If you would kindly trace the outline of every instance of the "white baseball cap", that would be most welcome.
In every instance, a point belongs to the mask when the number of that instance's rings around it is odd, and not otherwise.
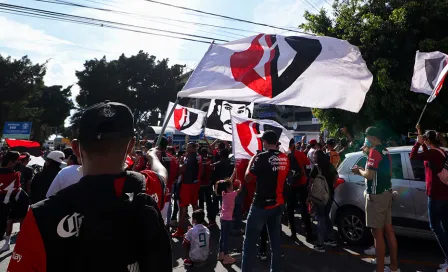
[[[65,165],[66,163],[64,162],[65,158],[65,154],[61,151],[51,151],[46,157],[46,159],[50,159],[54,161],[62,164]]]

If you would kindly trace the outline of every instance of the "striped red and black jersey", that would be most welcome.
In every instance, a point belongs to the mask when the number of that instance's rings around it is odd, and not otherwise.
[[[77,183],[64,189],[47,199],[31,206],[23,223],[8,268],[7,272],[46,272],[113,271],[133,272],[154,271],[167,272],[172,271],[172,255],[170,237],[167,232],[160,212],[154,199],[142,193],[146,192],[146,185],[153,183],[147,181],[149,177],[155,177],[151,174],[147,176],[134,172],[127,172],[117,175],[85,176]]]
[[[171,198],[173,184],[176,179],[178,178],[179,172],[179,163],[176,157],[175,157],[168,153],[164,152],[161,155],[161,162],[163,166],[164,166],[168,173],[168,177],[166,183],[166,189],[165,202],[169,202]]]
[[[17,197],[20,190],[21,185],[20,180],[20,172],[15,172],[9,169],[5,168],[0,168],[0,203],[4,203],[6,204]]]
[[[283,204],[284,204],[283,189],[289,170],[289,160],[287,155],[277,150],[269,150],[256,155],[256,156],[250,170],[250,174],[256,177],[256,188],[253,203],[256,207],[267,209],[271,209]]]
[[[187,155],[184,161],[184,165],[186,165],[185,171],[182,175],[182,183],[185,184],[197,184],[199,181],[202,175],[203,170],[201,166],[202,166],[202,157],[200,156],[196,153],[192,153]]]

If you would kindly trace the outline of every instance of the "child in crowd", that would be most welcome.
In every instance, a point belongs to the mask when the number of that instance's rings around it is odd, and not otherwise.
[[[230,256],[228,250],[228,238],[230,233],[232,229],[233,219],[233,213],[235,205],[235,199],[237,195],[243,188],[238,180],[238,190],[236,191],[233,190],[233,186],[232,179],[226,179],[218,182],[216,189],[216,193],[218,196],[222,196],[221,219],[221,231],[218,260],[221,261],[225,265],[227,265],[235,263],[235,259]]]
[[[193,266],[194,264],[199,265],[207,260],[210,253],[209,244],[210,236],[210,232],[208,228],[204,224],[205,212],[201,209],[197,209],[199,210],[194,211],[192,215],[193,227],[189,229],[184,238],[183,245],[187,250],[187,257],[184,261],[184,266]]]

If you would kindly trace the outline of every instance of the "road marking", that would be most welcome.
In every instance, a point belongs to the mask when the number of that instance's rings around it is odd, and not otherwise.
[[[399,259],[399,262],[404,264],[415,265],[421,265],[427,267],[439,267],[439,264],[438,264],[431,262],[419,261],[413,260]],[[372,256],[367,255],[353,254],[349,252],[338,251],[332,250],[328,250],[325,252],[334,255],[347,255],[357,257],[365,261],[367,261],[363,259],[367,259],[372,260]],[[314,251],[313,249],[304,244],[301,246],[284,244],[280,246],[283,248],[294,249],[300,251],[305,251],[309,252]]]

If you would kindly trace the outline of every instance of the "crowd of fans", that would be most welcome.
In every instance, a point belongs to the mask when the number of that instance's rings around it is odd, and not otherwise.
[[[0,251],[9,251],[13,223],[21,223],[21,229],[8,271],[172,271],[171,242],[169,238],[181,239],[186,250],[184,266],[202,266],[210,256],[210,231],[217,227],[216,220],[220,221],[219,253],[217,257],[225,266],[237,262],[229,253],[229,235],[245,235],[242,247],[242,272],[253,271],[254,259],[267,260],[266,249],[269,236],[271,251],[271,271],[280,271],[282,255],[280,244],[282,218],[287,218],[291,239],[298,240],[297,233],[302,232],[317,252],[325,252],[327,247],[337,246],[330,217],[335,182],[338,178],[337,169],[349,152],[363,150],[369,157],[365,168],[352,168],[353,173],[366,178],[366,223],[372,230],[375,241],[377,271],[398,271],[397,246],[391,220],[391,204],[393,196],[391,180],[391,160],[379,129],[372,127],[367,130],[365,142],[357,141],[344,129],[345,139],[304,139],[297,143],[291,140],[288,155],[279,151],[278,136],[272,131],[265,131],[262,137],[263,147],[251,160],[232,158],[231,143],[220,141],[200,145],[194,142],[187,143],[183,151],[173,145],[164,137],[136,148],[132,115],[125,105],[107,101],[90,107],[82,116],[79,138],[72,143],[72,149],[48,152],[43,170],[38,173],[28,166],[30,154],[11,151],[3,152],[0,173],[1,188],[0,221],[0,236],[4,236],[5,242]],[[448,245],[444,228],[448,223],[442,215],[448,203],[447,194],[441,193],[447,190],[434,174],[442,168],[446,160],[443,151],[437,151],[442,144],[435,132],[424,133],[419,129],[419,135],[410,158],[425,160],[431,226],[446,257]],[[385,236],[390,254],[390,267],[385,267]],[[297,225],[294,214],[300,203],[301,224]],[[312,219],[318,222],[317,232],[313,234]],[[424,148],[423,154],[417,152],[422,144]],[[190,205],[193,211],[190,215],[187,210]],[[75,266],[69,260],[76,260]]]

